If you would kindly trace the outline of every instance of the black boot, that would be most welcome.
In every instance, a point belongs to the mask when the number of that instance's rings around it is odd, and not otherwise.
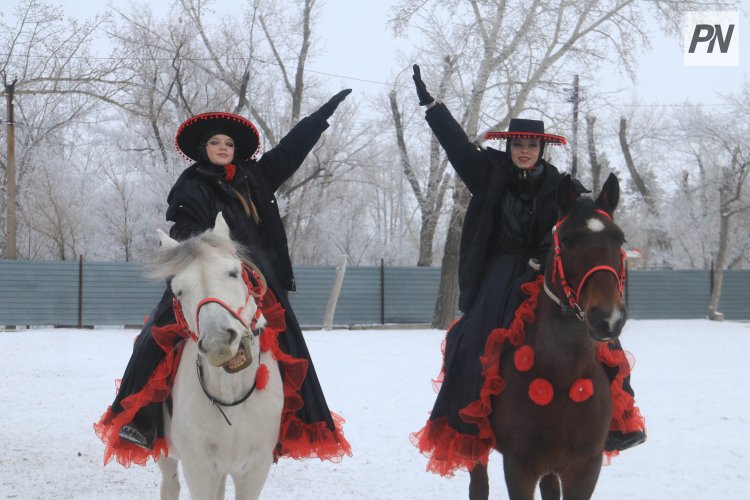
[[[137,445],[148,450],[152,450],[155,443],[157,432],[156,422],[153,416],[154,405],[152,404],[139,410],[132,421],[128,424],[123,425],[119,433],[119,437],[123,440]]]
[[[623,451],[629,448],[636,446],[645,442],[647,437],[644,431],[640,430],[629,433],[624,433],[620,431],[610,431],[605,446],[605,451],[611,452],[612,451]]]

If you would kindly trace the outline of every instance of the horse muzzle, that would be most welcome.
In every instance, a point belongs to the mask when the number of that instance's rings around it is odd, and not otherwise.
[[[241,340],[237,350],[237,354],[231,359],[229,361],[222,365],[225,371],[229,373],[236,373],[248,367],[253,361],[251,346],[254,342],[253,338],[245,336]]]
[[[592,306],[586,310],[585,319],[586,323],[593,338],[597,341],[606,341],[615,339],[619,337],[627,319],[627,312],[624,306],[621,305],[613,307],[610,311],[597,306]]]

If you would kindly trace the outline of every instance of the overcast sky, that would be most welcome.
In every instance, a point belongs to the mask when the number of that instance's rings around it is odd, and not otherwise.
[[[386,24],[395,0],[323,0],[317,35],[321,43],[324,53],[308,64],[308,69],[339,76],[319,75],[321,79],[329,79],[332,91],[345,86],[352,87],[363,93],[381,92],[390,79],[409,65],[399,64],[398,50],[409,53],[420,41],[412,39],[394,39]],[[638,69],[638,82],[632,82],[623,75],[618,75],[616,68],[598,73],[597,77],[613,75],[596,83],[596,91],[603,92],[626,104],[637,94],[643,104],[676,104],[688,99],[695,103],[710,104],[718,102],[716,93],[736,92],[748,75],[750,59],[750,16],[745,12],[735,35],[740,37],[740,65],[736,67],[684,67],[681,41],[654,33],[652,50],[641,57]],[[99,9],[105,9],[108,1],[52,0],[53,4],[62,6],[66,15],[82,18],[92,16]],[[235,2],[215,1],[217,11],[222,12]],[[110,0],[113,5],[127,6],[131,0]],[[585,75],[581,75],[581,85],[595,85]],[[750,0],[739,2],[745,10],[750,10]],[[169,5],[166,0],[151,5]]]

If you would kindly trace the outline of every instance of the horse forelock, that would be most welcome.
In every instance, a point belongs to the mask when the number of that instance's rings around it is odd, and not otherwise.
[[[229,238],[208,231],[181,242],[177,246],[167,249],[161,249],[151,267],[151,275],[156,278],[166,278],[175,276],[183,271],[197,259],[202,259],[220,255],[237,258],[244,262],[248,261],[247,252],[243,246]]]
[[[580,198],[571,211],[566,223],[575,226],[584,225],[589,218],[593,215],[596,207],[593,199],[587,196]]]

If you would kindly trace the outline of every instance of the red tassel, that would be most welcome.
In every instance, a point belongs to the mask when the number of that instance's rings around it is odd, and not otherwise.
[[[257,371],[256,376],[256,387],[258,390],[262,390],[266,387],[269,380],[270,374],[268,367],[265,364],[261,363]]]

